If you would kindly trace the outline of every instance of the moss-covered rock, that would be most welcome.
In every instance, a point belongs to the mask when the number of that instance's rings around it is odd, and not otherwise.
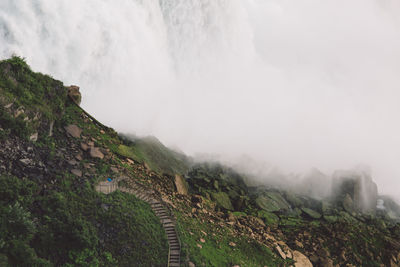
[[[256,203],[258,207],[268,212],[282,211],[286,211],[290,209],[290,206],[282,196],[280,193],[276,192],[266,192],[261,196],[260,196],[256,199]]]
[[[302,211],[308,216],[314,219],[319,219],[321,218],[321,214],[311,209],[307,208],[301,208]]]
[[[212,192],[211,195],[212,200],[216,202],[218,206],[224,209],[229,210],[234,210],[233,206],[228,195],[224,192]]]
[[[264,220],[265,224],[270,226],[274,226],[278,225],[279,219],[279,217],[273,213],[264,211],[265,210],[262,210],[258,212],[258,217]]]

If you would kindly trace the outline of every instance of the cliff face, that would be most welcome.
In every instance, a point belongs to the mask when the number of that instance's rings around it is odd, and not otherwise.
[[[266,186],[250,187],[246,181],[250,178],[218,163],[195,164],[187,157],[169,149],[154,138],[121,137],[113,130],[104,126],[76,105],[80,100],[78,86],[68,87],[48,76],[32,72],[21,58],[13,58],[0,63],[0,266],[164,266],[167,260],[168,246],[165,234],[158,219],[147,204],[128,194],[117,191],[107,196],[97,193],[94,188],[101,181],[123,177],[124,189],[138,183],[154,191],[165,202],[176,217],[177,228],[182,245],[181,262],[186,266],[279,266],[296,264],[296,266],[398,266],[400,262],[400,227],[397,223],[400,218],[400,207],[388,197],[379,197],[373,179],[364,173],[338,172],[334,180],[334,197],[330,198],[306,186],[320,186],[323,174],[316,171],[310,174],[300,194]]]

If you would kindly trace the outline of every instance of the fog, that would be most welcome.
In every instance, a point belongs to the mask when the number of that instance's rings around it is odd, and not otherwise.
[[[336,169],[348,169],[360,164],[369,165],[380,192],[399,197],[400,178],[400,2],[396,0],[185,0],[121,0],[117,1],[97,0],[1,0],[0,5],[0,57],[5,58],[15,54],[25,57],[34,70],[48,73],[66,83],[80,85],[83,96],[82,106],[101,121],[122,132],[156,136],[167,145],[177,147],[189,155],[212,154],[238,163],[238,159],[248,158],[267,164],[261,166],[277,167],[285,173],[305,173],[314,167],[329,175]]]

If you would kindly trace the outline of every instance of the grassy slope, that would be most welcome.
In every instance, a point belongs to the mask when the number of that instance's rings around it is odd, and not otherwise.
[[[117,156],[111,160],[94,160],[86,158],[80,162],[80,167],[89,162],[95,164],[95,171],[88,180],[73,175],[63,168],[50,168],[47,174],[38,173],[38,178],[28,172],[25,178],[12,175],[16,170],[11,168],[10,173],[0,173],[0,266],[150,266],[163,266],[166,261],[168,248],[165,234],[158,219],[151,210],[150,206],[132,196],[117,192],[107,196],[94,191],[94,184],[110,174],[110,165],[125,168]],[[110,131],[100,135],[100,129],[93,124],[84,121],[80,111],[66,98],[66,90],[61,83],[48,76],[32,72],[21,58],[15,57],[0,63],[0,141],[12,140],[24,146],[33,146],[36,156],[45,162],[64,162],[71,145],[78,145],[79,140],[68,140],[62,128],[69,123],[74,123],[82,127],[85,136],[96,136],[96,145],[106,147],[120,142],[115,132]],[[3,106],[13,101],[13,109],[24,108],[24,113],[18,117],[11,116]],[[37,143],[28,142],[29,136],[35,132],[39,132],[39,139]],[[53,137],[47,137],[48,127],[51,121],[55,121]],[[59,151],[67,151],[65,155],[60,155]],[[32,119],[36,115],[40,115],[38,120]]]

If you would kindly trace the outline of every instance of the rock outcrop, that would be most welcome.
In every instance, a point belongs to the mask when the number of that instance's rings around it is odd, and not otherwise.
[[[332,194],[337,202],[341,203],[346,211],[351,212],[371,213],[375,213],[377,202],[378,197],[377,186],[372,180],[371,176],[365,171],[336,171],[333,176],[333,190]]]

